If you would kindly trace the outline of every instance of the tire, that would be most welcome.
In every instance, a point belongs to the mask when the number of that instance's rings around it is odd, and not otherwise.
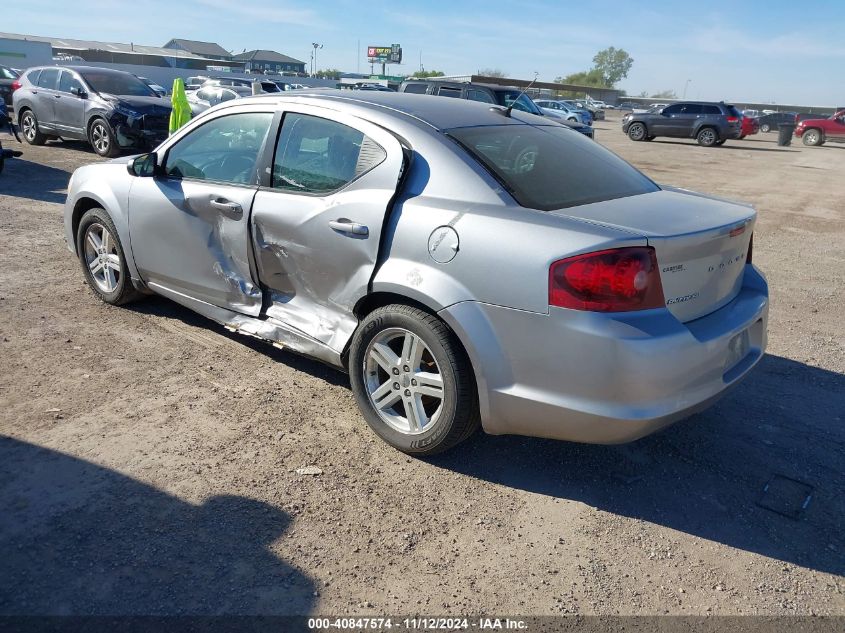
[[[76,237],[76,249],[87,282],[96,296],[104,302],[113,305],[122,305],[139,298],[141,294],[132,285],[123,249],[116,229],[111,219],[103,208],[92,208],[85,213],[80,221]]]
[[[760,126],[760,132],[764,133],[768,133],[771,129],[770,125],[767,123],[765,123]]]
[[[20,117],[20,123],[21,131],[25,141],[31,145],[41,146],[45,144],[47,137],[39,129],[37,118],[33,111],[26,109]]]
[[[349,365],[352,390],[364,418],[377,435],[394,448],[411,455],[428,456],[448,450],[471,436],[477,429],[480,422],[474,376],[470,362],[457,338],[439,318],[409,305],[393,304],[375,310],[364,319],[355,333],[350,346]],[[425,382],[415,379],[425,373]]]
[[[716,146],[719,140],[718,132],[712,127],[703,127],[697,132],[696,139],[699,145],[706,147]]]
[[[739,140],[743,140],[748,136],[746,135],[741,135],[739,138]]]
[[[648,136],[646,128],[644,124],[637,122],[631,124],[628,129],[628,134],[629,138],[633,141],[641,141],[645,140]]]
[[[811,146],[821,146],[824,142],[824,138],[821,130],[814,128],[810,128],[805,130],[802,136],[802,141],[804,145]]]
[[[724,145],[725,141],[725,139],[721,139],[715,143],[715,146],[720,146]],[[744,138],[743,136],[742,138]]]
[[[89,124],[88,133],[88,140],[95,153],[101,156],[111,158],[117,157],[120,153],[120,148],[117,142],[116,137],[110,125],[103,119],[98,117],[93,119]]]
[[[654,140],[657,137],[653,135],[649,135],[651,136],[647,136],[644,140],[649,142]]]

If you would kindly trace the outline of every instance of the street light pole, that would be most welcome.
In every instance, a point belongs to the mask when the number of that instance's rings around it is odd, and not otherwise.
[[[318,70],[317,57],[317,50],[322,48],[323,45],[312,41],[313,50],[314,48],[313,55],[313,65],[312,76],[315,76]]]
[[[691,79],[687,79],[685,85],[682,98],[684,99],[686,98],[687,90],[689,84],[692,80]]]

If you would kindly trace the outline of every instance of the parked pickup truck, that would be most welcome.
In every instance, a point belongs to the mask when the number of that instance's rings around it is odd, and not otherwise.
[[[807,119],[799,121],[796,127],[795,134],[796,137],[802,138],[804,144],[810,146],[816,146],[823,145],[826,141],[837,142],[845,142],[845,109],[837,112],[829,118],[823,119]]]

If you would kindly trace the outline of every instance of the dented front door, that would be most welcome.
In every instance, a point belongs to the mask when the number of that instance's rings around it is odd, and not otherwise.
[[[263,296],[252,271],[249,214],[257,189],[257,161],[273,118],[270,112],[236,112],[211,120],[190,132],[167,150],[157,177],[133,178],[129,195],[129,224],[135,262],[143,280],[153,288],[177,299],[184,296],[253,316],[260,314]]]
[[[354,117],[316,107],[292,106],[284,115],[271,169],[256,196],[253,207],[253,233],[260,280],[270,291],[270,304],[266,314],[338,351],[342,350],[356,325],[352,307],[366,294],[379,253],[379,243],[386,214],[403,169],[403,150],[396,138],[384,129]]]

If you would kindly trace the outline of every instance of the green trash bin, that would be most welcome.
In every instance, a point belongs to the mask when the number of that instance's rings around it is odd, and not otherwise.
[[[778,146],[790,146],[796,126],[795,124],[783,123],[778,126]]]

